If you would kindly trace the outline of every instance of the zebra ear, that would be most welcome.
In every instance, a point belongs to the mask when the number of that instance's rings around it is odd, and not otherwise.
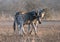
[[[37,10],[37,16],[41,15],[39,14],[39,10]]]

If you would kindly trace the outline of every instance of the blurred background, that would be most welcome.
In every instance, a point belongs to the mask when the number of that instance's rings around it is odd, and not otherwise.
[[[60,42],[60,0],[0,0],[0,42]],[[45,8],[46,9],[46,13],[44,18],[43,19],[42,24],[39,24],[38,27],[37,32],[38,30],[37,36],[34,35],[34,31],[33,29],[32,35],[29,35],[21,36],[18,34],[18,30],[16,27],[16,31],[15,33],[13,29],[13,25],[14,15],[15,15],[17,11],[22,12],[28,12],[32,10],[35,10],[42,9]],[[27,33],[29,32],[27,32],[28,30],[28,29],[26,25],[25,24],[24,28]],[[31,26],[31,28],[32,28],[32,27]]]
[[[9,19],[13,20],[13,18],[17,11],[22,11],[27,12],[32,10],[37,9],[47,8],[47,13],[44,19],[51,20],[60,20],[60,0],[0,0],[0,20],[11,20]]]

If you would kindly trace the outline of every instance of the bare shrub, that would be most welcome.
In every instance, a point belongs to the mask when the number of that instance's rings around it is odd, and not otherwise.
[[[39,2],[35,0],[26,0],[26,2],[25,0],[26,4],[24,8],[28,11],[29,11],[40,8],[41,5],[40,2]]]
[[[44,18],[45,19],[51,19],[52,17],[52,13],[50,9],[49,8],[45,8],[45,13],[46,11]]]

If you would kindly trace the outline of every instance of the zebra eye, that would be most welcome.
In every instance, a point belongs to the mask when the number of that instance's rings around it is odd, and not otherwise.
[[[36,14],[35,12],[33,16],[37,16],[37,12]]]

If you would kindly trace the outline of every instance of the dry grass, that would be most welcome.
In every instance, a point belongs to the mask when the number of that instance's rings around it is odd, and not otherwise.
[[[37,35],[33,35],[35,34],[33,33],[30,35],[26,35],[22,36],[14,33],[13,30],[12,25],[0,25],[0,42],[60,42],[60,23],[58,26],[57,24],[51,25],[50,24],[46,25],[42,24],[44,25],[40,25],[38,28],[38,32]],[[49,22],[48,21],[48,23],[49,23]]]

